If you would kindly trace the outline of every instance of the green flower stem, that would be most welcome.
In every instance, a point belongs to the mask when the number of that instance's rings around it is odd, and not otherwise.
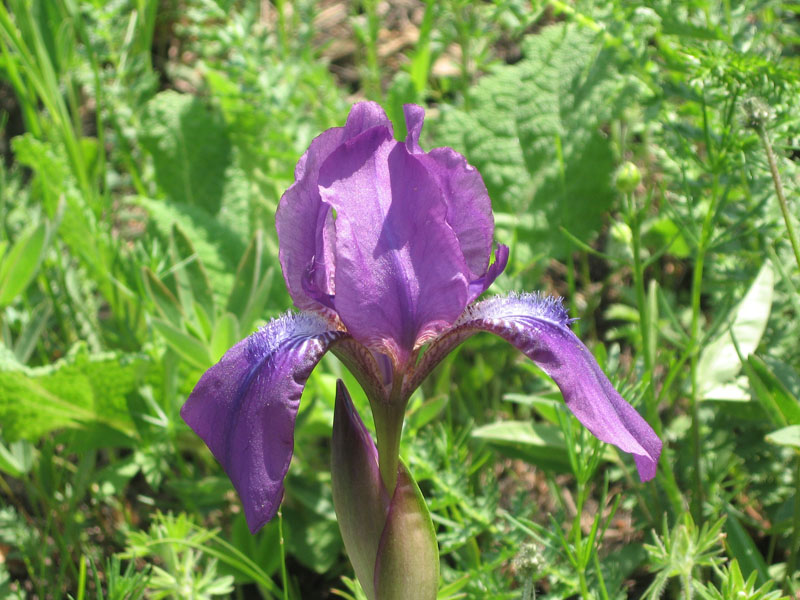
[[[653,373],[655,341],[650,338],[650,315],[645,293],[643,264],[641,258],[641,237],[639,216],[635,205],[635,201],[632,192],[627,195],[633,254],[633,274],[635,291],[639,314],[639,324],[642,341],[646,377],[650,378],[650,383],[646,389],[646,412],[648,420],[658,435],[661,435],[661,426],[658,418],[655,395],[652,383],[652,373]]]
[[[286,567],[286,557],[283,530],[282,510],[279,507],[278,514],[279,544],[280,548],[281,566],[281,576],[283,600],[288,600],[288,575]]]
[[[658,411],[659,398],[656,394],[653,380],[656,340],[651,338],[650,319],[655,317],[651,313],[649,305],[646,299],[644,276],[644,264],[641,258],[641,224],[634,197],[632,192],[627,194],[628,223],[632,234],[631,238],[633,255],[633,277],[637,303],[640,316],[639,321],[640,333],[642,340],[646,377],[648,381],[645,393],[645,407],[647,419],[658,435],[662,438],[662,429]],[[665,474],[662,482],[673,510],[677,515],[683,510],[681,496],[674,473],[671,459],[659,461],[659,469]],[[656,505],[656,513],[662,513],[660,495],[654,492],[653,499]]]
[[[370,399],[371,406],[376,432],[380,475],[391,498],[396,487],[399,459],[399,450],[405,410],[408,399],[402,399],[402,377],[396,377],[395,382],[388,401]]]
[[[701,450],[699,408],[699,385],[697,368],[700,352],[699,335],[700,305],[705,258],[714,227],[714,218],[718,202],[718,174],[713,175],[712,198],[704,219],[696,253],[693,272],[691,295],[691,321],[690,330],[692,350],[690,360],[691,386],[690,405],[692,450],[694,466],[694,472],[693,483],[695,492],[691,504],[693,518],[698,524],[702,523],[702,508],[704,492],[701,462]]]
[[[790,216],[787,199],[786,199],[772,146],[763,123],[758,124],[757,131],[765,151],[768,163],[783,217],[794,254],[799,269],[800,267],[800,242]]]
[[[793,521],[790,554],[786,567],[784,585],[788,589],[795,584],[792,580],[800,550],[800,453],[796,453],[795,460],[795,465],[794,488],[795,486],[794,500]]]

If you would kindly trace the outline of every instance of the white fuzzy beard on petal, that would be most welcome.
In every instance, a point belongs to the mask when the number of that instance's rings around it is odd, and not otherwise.
[[[454,328],[474,320],[490,320],[499,319],[504,320],[514,316],[536,318],[551,322],[562,327],[568,327],[575,319],[570,318],[568,313],[564,307],[562,298],[554,296],[547,296],[540,292],[528,293],[521,293],[511,292],[506,296],[499,296],[487,299],[469,306],[465,312],[454,324]]]

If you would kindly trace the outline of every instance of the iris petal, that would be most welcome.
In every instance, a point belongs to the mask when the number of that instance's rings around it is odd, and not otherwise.
[[[455,234],[445,219],[447,209],[436,181],[406,147],[393,139],[391,131],[381,128],[373,128],[342,145],[328,157],[319,172],[320,193],[323,200],[336,210],[336,293],[333,301],[337,313],[353,337],[372,349],[392,356],[398,365],[404,365],[415,347],[450,326],[464,310],[468,291],[467,268]]]
[[[346,337],[346,333],[331,329],[326,319],[310,313],[288,314],[275,320],[231,348],[220,361],[202,376],[181,410],[181,416],[197,435],[202,438],[230,478],[242,501],[250,531],[255,532],[275,515],[283,495],[283,481],[292,458],[294,425],[299,402],[306,380],[316,364],[333,343]]]
[[[570,320],[559,301],[536,294],[514,295],[495,297],[471,306],[452,328],[433,343],[426,353],[410,386],[416,386],[438,361],[458,344],[478,331],[489,331],[507,340],[532,360],[554,380],[560,389],[568,407],[583,425],[600,440],[609,443],[634,456],[641,480],[646,481],[654,477],[663,444],[649,424],[617,392],[586,347],[569,328]]]
[[[295,169],[295,182],[286,191],[281,198],[276,215],[276,223],[280,245],[279,257],[287,287],[294,303],[300,310],[314,310],[327,314],[330,307],[326,299],[334,294],[334,274],[335,270],[334,247],[335,232],[330,206],[321,202],[317,180],[321,166],[330,154],[342,144],[367,130],[377,127],[391,132],[391,123],[380,106],[372,101],[355,104],[349,114],[345,126],[327,130],[313,140],[308,149],[299,160]]]
[[[438,183],[442,197],[447,207],[445,218],[455,233],[467,264],[471,272],[469,278],[473,280],[483,276],[489,265],[493,236],[494,224],[490,198],[480,173],[472,166],[468,164],[465,157],[454,150],[446,147],[436,148],[427,153],[423,152],[419,145],[419,138],[423,124],[424,108],[409,104],[404,106],[408,135],[405,143],[407,148],[425,167],[428,172]]]

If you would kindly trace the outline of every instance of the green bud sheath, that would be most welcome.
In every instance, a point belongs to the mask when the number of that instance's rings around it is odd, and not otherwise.
[[[378,600],[435,600],[437,596],[439,573],[439,556],[435,530],[425,501],[416,483],[401,460],[399,465],[397,483],[379,545],[374,584]]]
[[[338,380],[334,416],[332,443],[332,487],[334,504],[344,544],[356,575],[369,600],[435,600],[438,588],[439,568],[438,547],[429,511],[418,487],[403,463],[399,462],[396,487],[391,500],[381,477],[376,446],[354,408],[344,384]]]
[[[344,544],[356,575],[369,600],[378,600],[373,585],[373,577],[378,547],[385,524],[390,500],[379,471],[377,449],[355,409],[343,383],[340,379],[337,383],[332,440],[332,491],[335,510]]]

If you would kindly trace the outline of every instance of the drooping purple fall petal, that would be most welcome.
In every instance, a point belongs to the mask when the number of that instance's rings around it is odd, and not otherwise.
[[[513,294],[506,297],[496,297],[472,305],[450,330],[444,334],[430,346],[409,386],[416,386],[438,361],[458,344],[478,331],[489,331],[507,340],[532,360],[553,379],[560,389],[568,407],[583,425],[600,440],[613,444],[622,450],[633,455],[642,481],[648,481],[654,477],[662,447],[661,441],[647,422],[617,392],[585,345],[569,329],[570,320],[560,301],[535,294]]]
[[[302,391],[309,374],[331,344],[345,337],[346,333],[332,329],[324,318],[311,313],[289,314],[273,321],[231,348],[220,361],[202,376],[181,410],[181,417],[204,441],[230,478],[242,501],[250,531],[255,532],[275,515],[283,495],[283,481],[292,457],[295,419]]]
[[[413,349],[449,326],[462,313],[468,298],[468,269],[456,235],[446,220],[447,208],[438,183],[416,157],[394,139],[389,128],[372,128],[343,144],[330,155],[320,169],[319,182],[321,199],[336,211],[336,238],[335,311],[353,337],[371,348],[392,356],[397,365],[405,365]]]

